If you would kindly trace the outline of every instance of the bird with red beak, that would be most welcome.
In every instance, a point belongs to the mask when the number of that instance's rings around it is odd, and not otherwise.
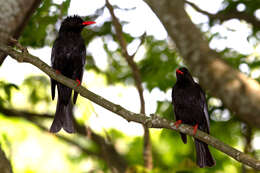
[[[85,42],[81,34],[84,27],[96,23],[92,21],[83,21],[79,16],[75,15],[74,16],[70,16],[63,20],[59,31],[58,36],[55,41],[52,49],[51,60],[52,68],[55,69],[58,74],[61,74],[76,81],[78,87],[81,83],[83,75],[86,57],[86,49]],[[72,89],[58,82],[51,78],[51,87],[52,99],[56,98],[55,97],[55,91],[56,85],[58,90],[58,98],[56,110],[54,120],[50,128],[50,132],[55,133],[59,132],[63,128],[66,132],[71,133],[75,132],[73,116],[72,111],[72,100],[71,102]],[[78,93],[74,91],[73,100],[74,105],[77,99]]]
[[[192,125],[194,129],[193,133],[196,134],[198,128],[199,129],[209,134],[210,130],[210,124],[207,105],[205,95],[199,84],[194,81],[190,73],[187,68],[183,67],[176,70],[177,81],[172,90],[172,100],[176,122],[175,124],[177,128],[181,123]],[[195,145],[197,160],[197,165],[200,167],[211,167],[215,165],[215,161],[211,154],[207,144],[195,138]],[[187,142],[187,138],[185,134],[180,133],[183,141],[185,143]]]

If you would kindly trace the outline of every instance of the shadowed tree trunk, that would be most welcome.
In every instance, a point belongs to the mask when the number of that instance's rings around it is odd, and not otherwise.
[[[6,158],[5,154],[1,148],[0,146],[0,167],[1,173],[11,173],[13,172],[12,169],[11,165],[8,159]]]
[[[0,0],[0,38],[1,38],[0,42],[2,42],[7,43],[7,39],[10,37],[17,39],[20,35],[27,23],[29,19],[35,10],[40,4],[41,0],[10,0],[4,1],[6,0]],[[0,65],[2,64],[6,56],[7,55],[2,52],[0,52]]]

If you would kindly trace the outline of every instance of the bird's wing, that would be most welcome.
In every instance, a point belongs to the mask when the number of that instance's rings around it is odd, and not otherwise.
[[[65,48],[63,42],[65,41],[60,37],[58,37],[55,41],[52,48],[51,59],[51,65],[53,69],[57,70],[63,74],[64,76],[64,69],[63,71],[64,65],[63,66],[64,61],[64,56],[68,50]],[[54,99],[55,95],[55,89],[57,84],[59,84],[58,82],[53,79],[51,79],[51,87],[52,99]],[[57,88],[61,90],[60,92],[66,95],[70,95],[70,91],[65,88],[61,87],[59,87]],[[66,93],[67,92],[69,93]]]
[[[54,100],[55,96],[55,95],[56,81],[52,79],[51,80],[51,88],[52,100]]]
[[[201,87],[200,87],[201,86],[197,84],[198,89],[199,87],[200,94],[200,101],[199,99],[200,106],[203,110],[204,115],[206,119],[208,133],[209,133],[210,125],[209,117],[208,112],[208,108],[206,99],[205,94]]]
[[[75,69],[74,73],[73,74],[73,78],[76,79],[80,80],[81,83],[82,81],[82,79],[85,66],[86,56],[86,50],[85,45],[83,45],[80,52],[81,52],[80,59],[81,57],[81,63],[78,69]],[[78,93],[76,92],[74,92],[73,101],[74,105],[75,104],[77,99]]]
[[[76,75],[75,73],[75,78],[79,80],[81,81],[79,82],[82,82],[83,72],[84,69],[82,69],[78,71]],[[77,99],[78,93],[74,91],[73,99],[73,103],[75,104]]]
[[[53,69],[54,67],[53,68],[54,65],[55,58],[56,52],[56,41],[55,41],[52,49],[51,58],[51,62]],[[51,88],[52,100],[54,100],[55,96],[56,81],[51,78]]]
[[[81,57],[83,69],[84,71],[86,60],[86,48],[84,44],[83,47],[80,49],[82,49],[81,53]]]
[[[175,94],[174,93],[175,89],[175,85],[172,89],[172,96],[171,94],[172,98],[172,103],[174,111],[175,119],[176,121],[180,119],[179,118],[177,114],[176,113],[176,108],[174,108],[175,102],[174,104],[175,98],[174,100]]]
[[[51,62],[52,68],[54,66],[54,62],[56,58],[55,55],[57,55],[57,46],[58,38],[57,38],[54,43],[52,48],[51,57]]]
[[[180,120],[179,116],[176,110],[178,109],[176,108],[174,108],[174,104],[175,106],[174,101],[175,100],[174,97],[175,96],[174,93],[175,85],[172,89],[172,103],[174,111],[175,120],[177,121]],[[180,132],[181,137],[184,144],[188,143],[187,142],[187,136],[184,134]]]

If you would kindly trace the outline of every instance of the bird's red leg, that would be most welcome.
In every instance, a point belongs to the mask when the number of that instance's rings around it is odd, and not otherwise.
[[[195,135],[197,131],[198,127],[198,125],[197,123],[194,127],[193,125],[193,135]]]
[[[182,120],[179,120],[175,122],[174,125],[174,127],[175,125],[177,129],[182,122]]]
[[[61,72],[59,70],[55,70],[56,74],[61,74]]]
[[[81,81],[78,79],[76,79],[77,84],[77,88],[80,84],[81,86]]]

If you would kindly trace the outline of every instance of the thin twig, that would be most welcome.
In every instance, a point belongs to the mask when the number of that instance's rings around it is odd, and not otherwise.
[[[186,0],[183,0],[185,3],[189,5],[197,11],[206,15],[210,17],[213,17],[215,15],[213,14],[212,14],[206,11],[201,9],[195,4]]]
[[[141,114],[145,114],[145,102],[143,94],[143,90],[141,76],[140,72],[137,65],[133,59],[140,46],[142,45],[145,39],[145,32],[144,34],[141,38],[141,42],[136,51],[132,56],[130,56],[127,50],[127,43],[123,35],[122,26],[119,21],[117,17],[115,15],[114,10],[112,6],[109,2],[110,1],[106,0],[106,5],[112,17],[112,22],[115,28],[116,32],[116,36],[119,42],[122,52],[123,57],[125,58],[133,73],[133,77],[135,82],[135,85],[138,91],[140,100],[141,107],[140,112]],[[144,146],[143,153],[144,163],[145,167],[151,170],[153,166],[152,157],[152,153],[150,137],[149,128],[143,126],[144,130]]]
[[[218,19],[222,22],[235,18],[237,19],[244,20],[249,23],[250,23],[254,26],[258,28],[260,28],[260,20],[256,17],[253,15],[247,14],[249,13],[242,11],[244,12],[237,11],[236,9],[232,9],[224,13],[223,11],[219,11],[218,13],[214,14],[208,12],[200,8],[195,4],[186,0],[183,0],[185,3],[189,5],[197,11],[208,16],[209,18],[213,20]]]
[[[142,45],[144,44],[146,36],[146,32],[144,33],[140,36],[140,39],[141,41],[133,55],[131,55],[131,57],[133,60],[136,54],[139,50]]]

